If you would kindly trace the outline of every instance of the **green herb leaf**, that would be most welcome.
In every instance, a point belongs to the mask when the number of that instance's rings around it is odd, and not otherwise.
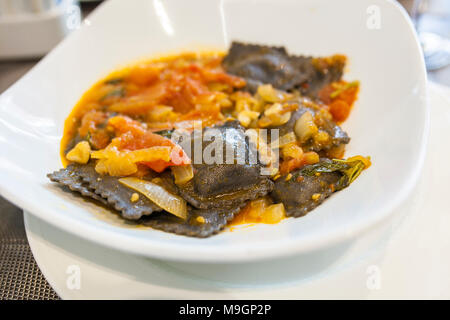
[[[330,98],[334,99],[335,98],[339,96],[342,92],[350,88],[359,86],[359,81],[355,81],[348,83],[340,87],[336,90],[334,91],[330,94]]]
[[[364,162],[360,160],[346,160],[334,159],[332,160],[328,160],[322,161],[316,164],[307,166],[302,169],[300,174],[306,176],[312,176],[318,173],[329,173],[338,171],[338,172],[342,173],[342,177],[335,186],[336,190],[340,190],[346,187],[352,183],[360,174],[365,168]]]
[[[363,161],[359,160],[354,160],[348,161],[350,160],[343,160],[335,159],[332,161],[345,164],[349,167],[346,169],[341,170],[341,171],[348,179],[348,184],[351,184],[360,174],[365,168],[365,165]]]
[[[124,80],[121,78],[113,78],[111,79],[107,80],[103,83],[107,84],[114,85],[121,83]]]

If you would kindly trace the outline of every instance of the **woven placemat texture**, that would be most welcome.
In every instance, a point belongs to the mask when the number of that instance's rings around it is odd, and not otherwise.
[[[0,300],[12,299],[23,300],[27,299],[46,300],[51,300],[60,299],[45,279],[34,259],[27,240],[24,226],[22,210],[16,207],[4,199],[0,197]]]

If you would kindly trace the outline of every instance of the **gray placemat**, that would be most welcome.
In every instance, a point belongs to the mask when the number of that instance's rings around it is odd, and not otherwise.
[[[51,300],[60,299],[45,279],[34,259],[26,237],[22,210],[16,207],[1,197],[0,198],[0,212],[1,216],[0,225],[0,300],[11,299],[19,300],[28,299]]]

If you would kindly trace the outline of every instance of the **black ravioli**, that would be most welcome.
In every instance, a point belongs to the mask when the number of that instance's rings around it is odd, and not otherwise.
[[[46,176],[52,181],[58,183],[64,187],[67,187],[69,190],[74,191],[79,193],[83,196],[102,202],[103,204],[107,204],[107,201],[103,198],[95,193],[89,186],[88,184],[84,182],[78,174],[69,166],[68,168],[64,168],[49,174]]]
[[[202,195],[195,191],[195,185],[192,180],[186,184],[179,187],[179,194],[194,207],[205,209],[210,208],[221,208],[225,207],[230,208],[239,206],[249,200],[253,200],[263,196],[272,190],[274,184],[268,179],[262,179],[259,183],[245,189],[239,190],[225,194],[206,196]]]
[[[217,233],[221,230],[232,220],[234,216],[245,204],[242,204],[231,208],[203,209],[196,209],[189,206],[188,213],[188,218],[184,220],[165,212],[159,212],[147,217],[143,217],[139,222],[147,226],[167,232],[176,233],[176,234],[202,238],[211,236]],[[202,222],[196,219],[201,216],[204,220]]]
[[[202,238],[211,236],[223,229],[234,216],[245,205],[245,201],[229,208],[198,209],[188,206],[188,218],[183,220],[167,212],[163,211],[149,200],[141,195],[139,200],[135,203],[131,203],[129,200],[134,191],[122,185],[118,182],[118,178],[107,176],[101,176],[96,173],[93,164],[82,165],[76,164],[71,164],[66,168],[47,175],[52,181],[59,183],[73,191],[77,192],[86,197],[94,199],[115,210],[120,211],[123,217],[129,219],[134,220],[138,223],[163,231],[183,235]],[[177,188],[173,181],[172,174],[168,171],[161,174],[161,185],[170,192],[177,193]],[[100,189],[105,197],[109,197],[108,200],[95,193],[90,187],[91,181],[98,192]],[[202,217],[203,221],[196,220],[198,217]],[[153,212],[151,215],[145,214],[148,212]],[[155,212],[150,210],[159,211]]]
[[[246,79],[247,83],[247,88],[252,92],[256,92],[257,87],[262,84],[271,84],[275,87],[282,90],[288,90],[293,88],[297,85],[307,80],[308,74],[299,72],[291,61],[289,56],[284,47],[273,47],[239,43],[240,42],[233,42],[229,51],[223,60],[222,64],[225,70],[230,73]]]
[[[214,129],[219,133],[223,142],[223,160],[225,163],[226,157],[226,150],[235,150],[232,160],[233,164],[206,164],[204,160],[199,164],[193,164],[194,172],[194,178],[185,184],[178,187],[180,195],[193,206],[200,209],[214,208],[233,207],[238,206],[248,200],[252,200],[265,195],[272,189],[273,184],[269,177],[261,174],[262,166],[257,158],[257,153],[256,148],[252,147],[246,138],[243,129],[237,121],[228,122],[223,125],[204,129],[203,134],[208,134],[209,130]],[[208,147],[209,143],[204,142],[202,152]],[[240,155],[245,161],[239,163],[238,159]],[[190,159],[196,159],[194,154]],[[257,161],[249,161],[254,158]]]
[[[91,192],[91,194],[83,193],[78,190],[71,188],[72,190],[80,192],[82,195],[96,199],[100,198],[110,207],[120,212],[123,218],[131,220],[136,220],[145,215],[149,215],[156,211],[161,211],[162,209],[143,195],[139,194],[139,199],[135,202],[131,202],[131,196],[135,191],[123,185],[119,182],[117,177],[106,175],[101,175],[96,172],[94,162],[85,165],[75,164],[71,164],[65,168],[49,175],[51,180],[62,184],[61,180],[54,180],[56,173],[60,176],[64,173],[65,175],[79,178],[74,182],[81,181]],[[76,184],[71,185],[76,187]],[[95,192],[93,196],[92,192]]]
[[[295,86],[302,94],[313,98],[317,98],[319,91],[325,86],[334,82],[341,80],[346,60],[344,56],[335,55],[330,57],[323,58],[319,58],[299,56],[291,56],[291,61],[295,67],[300,73],[305,75],[306,81],[303,82]]]
[[[333,172],[323,172],[318,175],[312,175],[306,174],[311,166],[307,166],[302,169],[292,172],[292,177],[286,182],[286,175],[280,177],[275,181],[274,188],[270,195],[274,201],[283,203],[285,207],[287,216],[299,217],[304,215],[318,206],[338,188],[333,185],[336,185],[342,177],[341,173],[337,171]],[[313,199],[314,194],[321,194],[317,199]]]
[[[324,59],[302,56],[290,56],[284,47],[273,47],[233,42],[227,55],[223,60],[222,64],[225,70],[230,73],[244,78],[247,82],[247,89],[254,93],[259,85],[264,84],[271,84],[276,88],[287,91],[296,89],[306,95],[316,98],[321,88],[330,83],[341,79],[346,59],[342,56],[336,56]]]
[[[93,190],[107,200],[110,205],[116,210],[120,212],[123,218],[133,220],[137,220],[143,216],[152,214],[155,211],[161,211],[162,209],[143,195],[125,186],[118,181],[119,177],[115,177],[107,175],[101,175],[96,172],[93,164],[81,166],[78,170],[79,174],[84,181],[89,184]],[[131,202],[131,197],[135,193],[139,194],[139,199],[135,202]]]

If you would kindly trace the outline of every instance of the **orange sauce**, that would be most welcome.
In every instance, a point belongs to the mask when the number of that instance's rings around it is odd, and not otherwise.
[[[213,124],[223,120],[220,110],[212,108],[197,109],[192,100],[196,99],[198,106],[202,104],[201,99],[207,100],[217,92],[208,88],[209,84],[214,82],[219,84],[237,88],[244,86],[245,82],[243,79],[226,74],[220,69],[220,63],[224,53],[219,51],[207,51],[203,52],[175,54],[138,62],[113,72],[96,83],[84,93],[65,121],[63,135],[60,146],[60,156],[65,167],[68,163],[64,153],[82,125],[83,117],[91,111],[108,112],[116,112],[133,117],[145,116],[155,105],[170,105],[179,120],[206,120],[206,124]],[[170,129],[173,123],[153,123],[154,131]],[[161,79],[170,71],[174,72],[169,79]],[[172,87],[181,86],[181,90],[175,92]],[[198,61],[202,66],[196,65]]]
[[[166,105],[172,108],[177,118],[173,121],[206,120],[206,126],[225,120],[219,109],[210,105],[203,109],[195,109],[210,99],[216,92],[207,85],[212,83],[224,86],[230,86],[230,90],[241,87],[246,84],[242,79],[222,73],[219,68],[224,52],[212,51],[209,52],[176,54],[139,62],[113,72],[96,83],[84,93],[65,121],[63,135],[60,146],[60,155],[64,167],[68,164],[65,154],[67,148],[80,131],[85,136],[93,122],[96,131],[95,122],[101,120],[101,114],[107,112],[115,112],[135,118],[148,115],[152,108],[159,105]],[[246,224],[250,225],[259,223],[274,224],[285,218],[285,213],[282,204],[273,204],[268,196],[249,202],[235,217],[229,225],[233,226]],[[357,97],[359,86],[352,86],[347,88],[334,97],[329,97],[337,89],[330,84],[320,92],[319,96],[326,105],[336,121],[341,122],[347,118]],[[155,131],[174,128],[174,124],[169,121],[161,123],[151,123],[149,128]],[[172,80],[161,80],[161,75],[170,68],[184,70],[174,74]],[[178,81],[179,76],[186,76],[182,82],[182,89],[176,92],[172,92],[173,81]],[[98,110],[99,116],[92,113],[91,123],[83,123],[87,114]],[[202,61],[202,67],[196,66],[195,61]],[[339,83],[344,86],[346,82]]]

